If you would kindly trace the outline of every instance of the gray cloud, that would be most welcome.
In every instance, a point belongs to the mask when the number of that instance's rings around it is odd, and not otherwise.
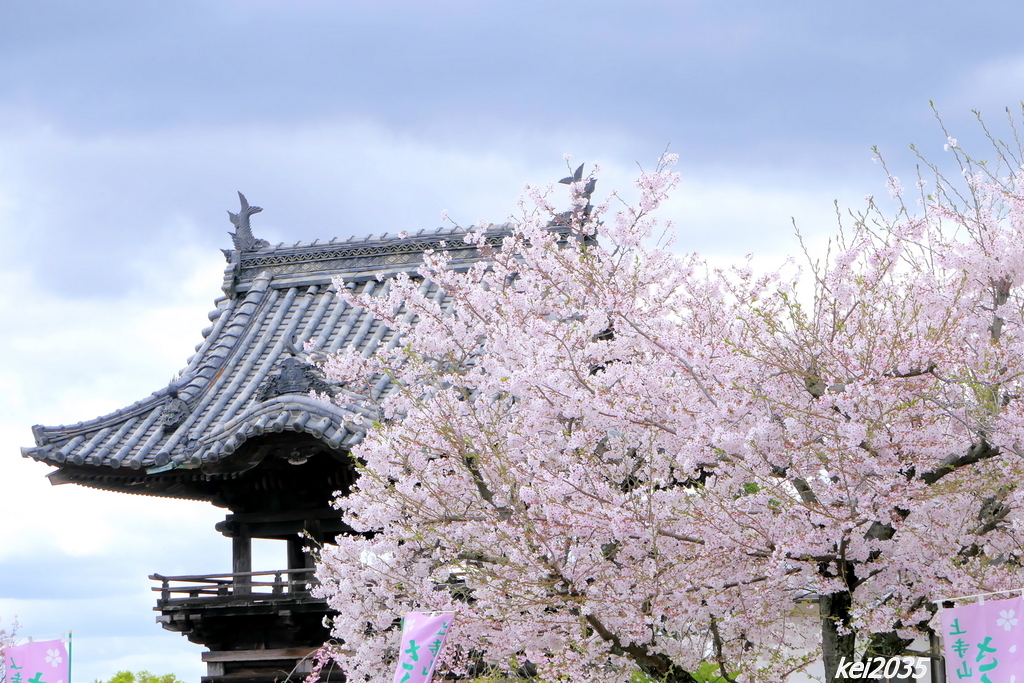
[[[813,236],[832,229],[832,198],[853,206],[867,193],[883,195],[884,177],[868,162],[870,145],[879,144],[905,179],[912,175],[911,140],[939,156],[943,140],[926,105],[935,99],[964,146],[977,139],[968,108],[1000,109],[1021,99],[1019,32],[1024,6],[936,1],[923,12],[918,3],[872,0],[856,3],[659,0],[519,0],[345,0],[179,0],[8,0],[0,4],[0,365],[0,479],[6,486],[0,505],[0,618],[21,615],[25,634],[81,628],[82,679],[106,678],[122,667],[199,676],[198,649],[153,624],[148,573],[211,573],[229,569],[227,549],[212,527],[223,511],[47,484],[42,466],[18,458],[17,447],[31,444],[30,424],[76,422],[128,404],[163,386],[192,350],[220,284],[220,257],[237,189],[266,209],[253,223],[257,235],[278,242],[435,228],[445,208],[461,223],[505,220],[525,183],[546,184],[563,175],[562,153],[604,166],[598,193],[628,186],[638,161],[649,167],[668,142],[682,157],[683,186],[667,210],[678,226],[678,249],[700,249],[722,261],[751,250],[763,255],[788,251],[791,215]],[[263,561],[275,564],[274,549],[264,548]]]

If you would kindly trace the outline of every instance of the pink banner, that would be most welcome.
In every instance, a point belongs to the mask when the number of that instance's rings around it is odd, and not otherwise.
[[[50,641],[33,641],[7,648],[5,660],[7,683],[69,683],[70,662],[63,640],[52,640]]]
[[[453,612],[426,614],[410,611],[403,619],[401,645],[394,683],[430,683],[439,653],[443,645],[454,616]]]
[[[1024,596],[1012,599],[980,602],[942,610],[941,617],[947,678],[950,682],[967,681],[982,683],[1024,683]]]

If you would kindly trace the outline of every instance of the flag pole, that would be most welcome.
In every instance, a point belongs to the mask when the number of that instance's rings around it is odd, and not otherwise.
[[[68,683],[71,683],[72,659],[72,633],[73,633],[70,629],[68,632],[68,646],[67,650],[68,658]]]

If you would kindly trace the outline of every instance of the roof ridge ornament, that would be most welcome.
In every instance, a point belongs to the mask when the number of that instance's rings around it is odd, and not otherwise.
[[[239,190],[238,194],[241,207],[238,214],[228,211],[229,217],[236,230],[228,233],[232,238],[235,249],[241,252],[258,250],[270,246],[266,240],[256,238],[251,231],[250,220],[251,216],[262,211],[260,206],[250,206],[245,196]]]
[[[160,410],[158,420],[161,425],[163,432],[167,433],[174,432],[186,419],[191,414],[191,409],[186,401],[180,397],[177,388],[169,386],[166,399]]]
[[[228,233],[233,241],[234,249],[221,249],[229,265],[225,272],[225,277],[222,289],[229,298],[234,299],[236,295],[236,289],[237,279],[240,273],[241,254],[245,252],[254,252],[271,246],[268,241],[256,238],[252,232],[249,217],[264,210],[258,206],[250,206],[245,196],[239,190],[238,194],[241,207],[238,214],[228,211],[230,219],[236,230]]]
[[[574,202],[574,208],[557,214],[551,221],[551,225],[571,225],[573,214],[579,211],[584,224],[589,223],[593,208],[591,198],[596,188],[597,179],[593,176],[593,170],[585,179],[583,175],[585,164],[580,164],[570,176],[564,177],[557,182],[561,184],[569,185]]]

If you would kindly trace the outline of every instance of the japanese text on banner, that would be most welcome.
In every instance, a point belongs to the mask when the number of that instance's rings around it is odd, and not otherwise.
[[[68,683],[70,662],[63,640],[50,640],[48,641],[33,641],[6,648],[5,662],[7,683]]]
[[[403,619],[403,626],[399,659],[393,683],[429,683],[440,652],[454,617],[454,613],[448,612],[431,615],[410,611]]]
[[[941,616],[947,678],[951,681],[968,681],[980,683],[1024,683],[1024,623],[1024,595],[1018,598],[974,603],[943,610]]]

